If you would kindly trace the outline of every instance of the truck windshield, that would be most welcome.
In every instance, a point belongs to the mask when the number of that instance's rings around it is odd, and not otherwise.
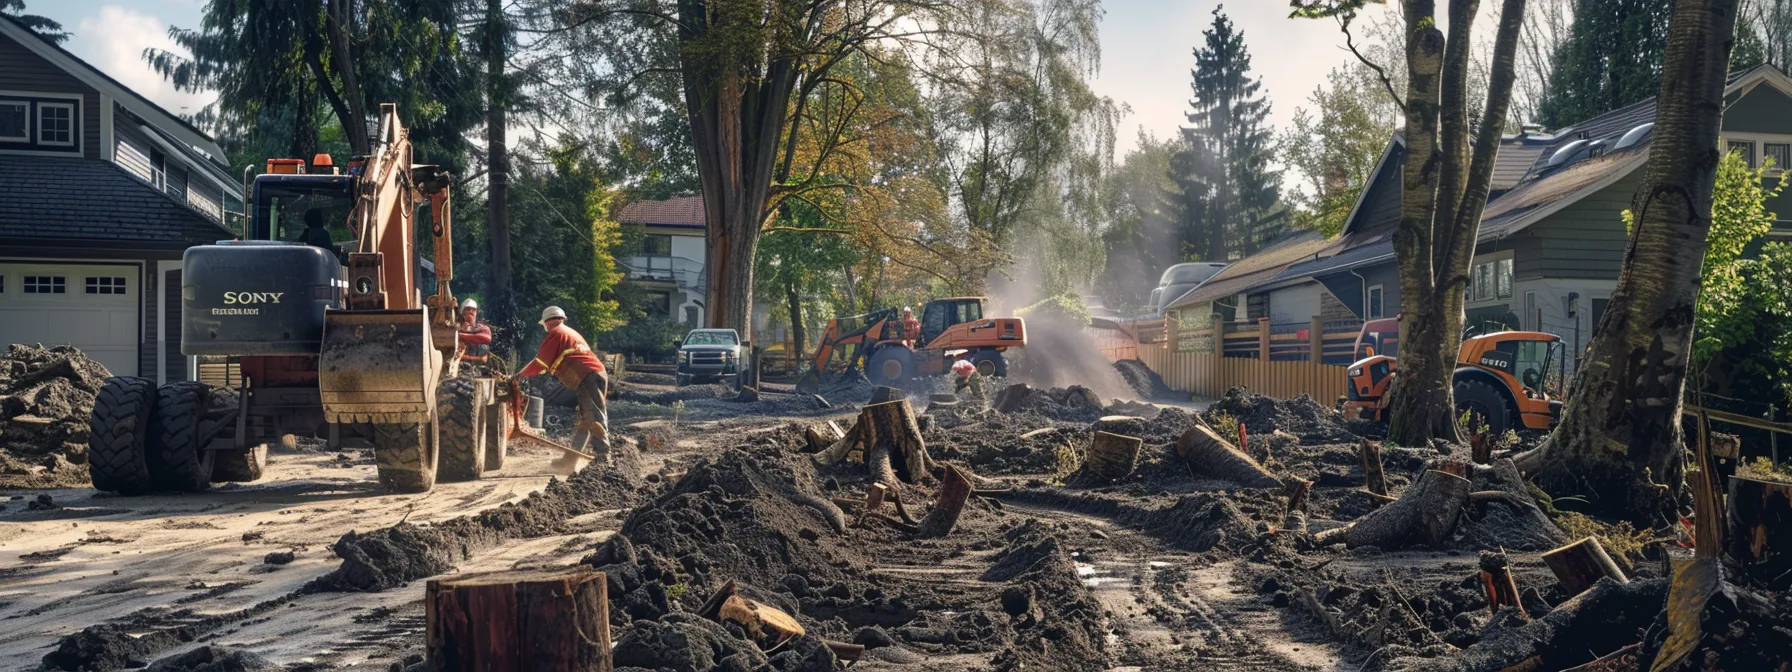
[[[738,345],[738,340],[734,333],[725,331],[695,331],[690,333],[685,341],[685,345]]]

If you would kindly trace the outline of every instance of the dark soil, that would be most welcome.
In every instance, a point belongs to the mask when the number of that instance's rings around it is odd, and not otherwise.
[[[13,344],[0,360],[0,487],[58,487],[86,483],[86,470],[74,467],[85,464],[89,417],[96,396],[105,378],[111,375],[104,366],[73,347]]]
[[[1121,360],[1114,363],[1114,366],[1139,398],[1147,400],[1167,400],[1174,399],[1187,400],[1188,395],[1171,389],[1156,372],[1149,369],[1141,360]]]

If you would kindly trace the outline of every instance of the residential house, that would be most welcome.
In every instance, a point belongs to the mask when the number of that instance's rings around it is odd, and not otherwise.
[[[225,221],[242,210],[238,186],[217,143],[196,127],[8,18],[0,16],[0,346],[15,343],[75,344],[115,373],[165,381],[191,378],[191,361],[179,354],[181,256],[187,247],[235,237]]]
[[[622,263],[626,268],[626,281],[645,289],[650,313],[665,316],[692,327],[702,326],[705,320],[706,254],[706,218],[702,196],[684,196],[661,200],[643,200],[625,204],[616,215],[622,225],[642,227],[643,247],[639,255],[629,257]]]
[[[1502,139],[1467,285],[1466,323],[1477,330],[1524,329],[1560,334],[1577,354],[1586,346],[1616,284],[1629,236],[1619,214],[1628,207],[1643,177],[1655,109],[1653,98],[1594,117],[1549,135],[1527,133]],[[1309,258],[1290,263],[1274,247],[1237,265],[1280,269],[1271,275],[1259,271],[1220,290],[1247,306],[1246,317],[1269,316],[1273,323],[1304,322],[1318,314],[1330,320],[1364,320],[1397,315],[1401,301],[1392,235],[1399,218],[1404,145],[1396,133],[1336,240],[1318,246]],[[1723,147],[1747,155],[1754,165],[1770,157],[1776,166],[1792,161],[1792,80],[1773,66],[1764,65],[1730,76],[1722,129]],[[1780,220],[1771,237],[1792,241],[1792,193],[1768,203]],[[1176,302],[1188,308],[1219,291],[1196,291]]]

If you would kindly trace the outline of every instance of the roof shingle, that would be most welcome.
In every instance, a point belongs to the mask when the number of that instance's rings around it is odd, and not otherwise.
[[[139,180],[110,162],[56,157],[7,156],[0,166],[0,238],[108,241],[160,249],[175,249],[232,238],[234,234]]]
[[[706,226],[706,216],[702,196],[685,196],[661,200],[645,200],[628,203],[621,208],[617,215],[617,221],[627,224],[696,227],[701,228]]]

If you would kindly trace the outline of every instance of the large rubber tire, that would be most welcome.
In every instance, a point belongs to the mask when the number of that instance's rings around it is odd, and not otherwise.
[[[1470,378],[1459,379],[1454,383],[1453,390],[1458,414],[1468,413],[1468,429],[1471,433],[1484,424],[1491,437],[1501,436],[1514,425],[1514,413],[1502,393],[1483,381]]]
[[[204,383],[180,381],[164,385],[159,389],[147,445],[152,482],[157,489],[185,492],[202,491],[210,487],[214,463],[213,453],[199,444],[210,395]]]
[[[988,350],[982,350],[973,354],[970,360],[976,368],[979,375],[985,378],[994,377],[1006,377],[1007,371],[1005,358],[1000,352]]]
[[[479,479],[486,466],[484,400],[475,381],[467,378],[455,378],[442,383],[437,392],[437,416],[440,422],[440,450],[438,480],[445,482],[461,482]]]
[[[105,380],[97,396],[90,418],[90,432],[88,457],[90,477],[96,489],[127,495],[140,495],[151,491],[152,481],[147,455],[146,445],[157,394],[155,382],[147,379],[132,377],[113,377]]]
[[[485,407],[485,426],[486,437],[485,448],[485,471],[497,471],[502,469],[506,463],[508,452],[508,437],[514,423],[509,404],[491,403]]]
[[[437,424],[432,418],[432,422],[376,424],[373,429],[373,442],[380,483],[396,493],[423,493],[432,489],[436,479],[438,432]]]
[[[886,345],[872,354],[867,366],[867,375],[873,385],[890,386],[901,386],[916,375],[915,355],[913,351],[900,345]]]

